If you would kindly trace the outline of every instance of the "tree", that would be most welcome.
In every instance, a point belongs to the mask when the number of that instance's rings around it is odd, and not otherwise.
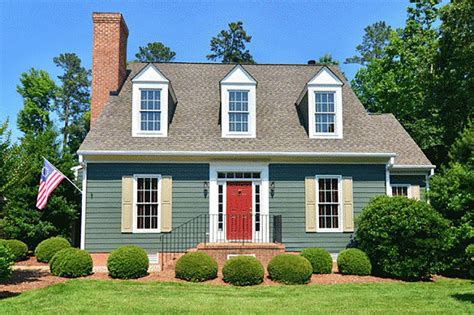
[[[429,196],[431,204],[446,218],[451,221],[451,238],[452,248],[446,257],[449,262],[449,270],[456,272],[467,273],[471,263],[470,258],[465,255],[466,247],[474,241],[474,141],[474,125],[471,121],[452,146],[449,153],[450,159],[449,165],[442,168],[440,172],[431,178]]]
[[[89,89],[90,85],[90,71],[82,66],[80,58],[75,53],[65,53],[58,56],[53,59],[55,65],[63,70],[62,75],[58,76],[61,83],[55,102],[55,108],[60,120],[64,123],[61,130],[63,139],[62,142],[62,153],[67,152],[74,154],[78,148],[88,130],[88,125],[84,125],[84,115],[89,112],[90,106],[90,93]]]
[[[135,54],[137,61],[144,62],[167,62],[171,61],[175,59],[176,53],[162,43],[160,42],[154,42],[146,44],[148,45],[139,47],[139,52]]]
[[[442,114],[439,118],[443,131],[442,145],[437,152],[438,160],[446,158],[448,150],[460,133],[467,125],[469,120],[474,119],[474,3],[470,0],[456,0],[447,4],[440,9],[441,24],[440,28],[439,49],[435,59],[434,71],[437,76],[433,89],[433,102]]]
[[[318,63],[322,65],[339,65],[339,61],[334,59],[333,58],[331,54],[326,53],[318,59]]]
[[[28,244],[30,248],[34,248],[40,241],[51,236],[58,235],[69,237],[72,225],[78,216],[79,195],[71,185],[64,181],[54,190],[49,199],[46,207],[41,212],[35,207],[39,184],[39,180],[44,156],[68,177],[73,177],[70,168],[76,163],[69,157],[59,157],[59,150],[60,146],[57,140],[58,134],[50,128],[38,134],[27,133],[20,139],[21,143],[11,152],[12,165],[8,179],[8,188],[5,192],[6,201],[3,207],[2,217],[0,221],[0,229],[6,237],[21,240]]]
[[[415,2],[413,7],[408,8],[408,16],[405,27],[389,33],[388,42],[380,58],[373,59],[358,71],[352,83],[354,90],[366,108],[372,112],[393,113],[409,133],[430,158],[435,158],[438,147],[442,144],[442,129],[439,124],[440,111],[432,102],[431,92],[435,76],[433,72],[434,58],[437,51],[438,40],[435,25],[438,14],[438,0],[424,0]]]
[[[28,72],[21,73],[20,83],[17,87],[17,91],[23,98],[24,105],[18,115],[17,123],[18,127],[22,132],[27,133],[31,132],[37,134],[44,131],[53,125],[49,116],[49,112],[57,90],[57,86],[46,71],[31,68]]]
[[[254,64],[255,62],[248,49],[246,51],[246,43],[250,43],[252,36],[248,35],[247,34],[243,27],[243,22],[239,21],[235,22],[228,23],[229,29],[227,30],[223,30],[216,36],[211,39],[210,45],[212,53],[206,56],[208,60],[219,60],[223,63],[231,63]]]
[[[384,21],[380,21],[375,23],[364,28],[365,33],[363,37],[362,43],[356,46],[356,50],[360,54],[346,59],[345,62],[347,64],[355,63],[357,64],[366,65],[370,62],[375,59],[382,59],[385,55],[385,48],[389,42],[389,36],[392,31],[391,27],[387,25]]]

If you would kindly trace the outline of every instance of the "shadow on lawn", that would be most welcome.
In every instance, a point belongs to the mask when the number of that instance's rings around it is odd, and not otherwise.
[[[34,282],[39,281],[40,278],[50,274],[46,271],[38,270],[14,270],[12,275],[10,279],[0,284],[5,285],[18,285],[18,284]]]
[[[459,301],[465,302],[469,302],[474,304],[474,294],[472,293],[465,293],[461,294],[454,294],[450,296]]]
[[[16,296],[20,295],[22,293],[18,292],[4,291],[0,291],[0,300]]]

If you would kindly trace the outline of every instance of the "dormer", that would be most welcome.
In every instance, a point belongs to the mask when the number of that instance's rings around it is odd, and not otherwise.
[[[227,138],[256,138],[256,89],[257,81],[240,65],[236,65],[224,78],[220,83],[221,93],[221,121],[222,137]]]
[[[298,103],[303,114],[306,119],[308,133],[310,138],[315,139],[343,139],[342,90],[343,82],[327,67],[322,67],[318,72],[307,84]]]
[[[139,72],[132,80],[132,137],[167,137],[168,133],[168,127],[170,115],[170,111],[176,103],[176,99],[172,90],[168,79],[161,73],[157,67],[150,63]]]

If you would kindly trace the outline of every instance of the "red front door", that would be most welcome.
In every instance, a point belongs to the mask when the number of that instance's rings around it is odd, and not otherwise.
[[[226,225],[226,234],[227,240],[252,240],[252,182],[227,182]]]

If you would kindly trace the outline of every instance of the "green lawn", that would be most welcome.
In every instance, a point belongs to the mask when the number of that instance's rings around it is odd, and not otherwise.
[[[472,281],[464,280],[443,280],[433,283],[386,283],[297,286],[264,286],[241,288],[200,284],[119,281],[79,280],[72,280],[51,286],[47,288],[24,293],[18,296],[0,300],[0,314],[39,313],[57,314],[86,313],[94,314],[113,313],[181,313],[185,312],[200,313],[340,313],[433,313],[474,314],[474,286]]]

